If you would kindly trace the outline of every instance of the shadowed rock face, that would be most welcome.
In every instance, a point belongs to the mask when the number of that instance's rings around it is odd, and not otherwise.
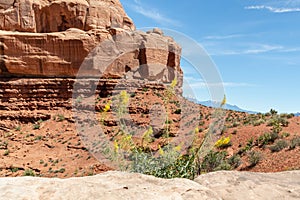
[[[194,181],[183,179],[161,179],[139,174],[135,174],[119,172],[108,172],[98,175],[90,177],[63,179],[54,179],[27,177],[11,178],[1,178],[0,185],[0,192],[5,199],[95,199],[150,199],[176,199],[197,200],[201,199],[206,200],[236,200],[243,199],[247,200],[254,199],[258,200],[273,199],[287,199],[291,200],[300,198],[300,175],[299,171],[269,174],[242,172],[222,172],[222,171],[200,176]]]

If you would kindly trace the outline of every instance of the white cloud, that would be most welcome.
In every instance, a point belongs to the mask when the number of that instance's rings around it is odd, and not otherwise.
[[[218,83],[209,83],[198,81],[200,82],[196,82],[188,83],[188,84],[191,88],[195,89],[211,87],[223,87],[221,86],[226,87],[252,87],[256,86],[256,85],[245,83],[226,82]]]
[[[250,46],[248,47],[240,48],[240,47],[233,50],[231,49],[224,50],[224,49],[213,49],[210,51],[209,49],[208,51],[210,55],[233,55],[252,54],[256,54],[265,53],[273,51],[279,52],[284,50],[284,47],[277,45],[259,44],[252,44],[247,46]]]
[[[227,82],[208,83],[201,78],[197,78],[190,76],[185,76],[184,79],[184,84],[186,84],[190,87],[194,89],[201,89],[209,87],[244,87],[254,87],[257,85],[247,83],[243,83]]]
[[[146,17],[155,21],[160,24],[165,25],[169,24],[170,25],[177,26],[181,26],[181,23],[177,21],[167,17],[162,14],[156,9],[147,7],[141,4],[142,3],[138,0],[134,0],[135,4],[130,4],[129,7],[134,11]]]
[[[245,9],[250,10],[267,10],[274,13],[281,13],[296,12],[300,12],[300,7],[296,7],[292,8],[292,7],[289,8],[285,7],[287,8],[281,7],[283,8],[269,6],[263,5],[256,5],[254,6],[249,6],[245,7]]]
[[[243,37],[246,35],[238,34],[231,34],[233,35],[229,35],[219,36],[215,35],[207,36],[202,39],[206,40],[220,40],[227,39],[238,38]]]

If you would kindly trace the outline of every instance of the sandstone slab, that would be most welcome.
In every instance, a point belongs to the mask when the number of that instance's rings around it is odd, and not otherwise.
[[[295,171],[266,174],[262,173],[238,172],[230,171],[225,172],[223,171],[202,175],[194,181],[183,179],[162,179],[140,174],[128,173],[124,172],[110,171],[96,176],[64,179],[50,178],[25,177],[11,178],[1,178],[0,185],[0,192],[3,199],[85,199],[152,199],[179,199],[194,200],[204,199],[237,200],[241,199],[248,200],[257,200],[280,199],[295,200],[300,198],[300,171]]]

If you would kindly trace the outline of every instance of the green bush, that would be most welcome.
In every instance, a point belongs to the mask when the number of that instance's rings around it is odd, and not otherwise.
[[[33,170],[31,169],[26,169],[24,172],[24,176],[36,176]]]
[[[287,141],[283,140],[278,140],[275,144],[269,147],[269,149],[273,152],[278,152],[282,150],[288,146],[288,145]]]
[[[255,126],[258,126],[265,123],[265,120],[261,119],[259,119],[257,120],[252,123],[254,127]]]
[[[290,146],[289,147],[290,151],[292,149],[295,149],[298,145],[300,148],[300,137],[298,136],[294,137],[290,142]]]
[[[258,146],[263,147],[266,145],[273,143],[278,137],[278,133],[277,132],[273,132],[271,133],[266,133],[260,136],[259,137],[257,140],[257,142]]]
[[[252,148],[254,144],[253,138],[250,138],[245,146],[238,151],[238,154],[242,154],[252,149]]]
[[[174,113],[177,114],[181,114],[181,109],[176,109]]]
[[[250,164],[249,167],[253,167],[259,163],[259,162],[262,158],[262,156],[260,152],[254,151],[250,151],[248,154],[248,159]]]
[[[228,165],[226,163],[226,159],[227,153],[224,151],[220,152],[216,151],[210,151],[204,158],[203,162],[201,164],[201,171],[207,172],[211,172],[220,170],[224,170],[228,169]],[[223,168],[224,167],[226,168]]]
[[[241,159],[242,158],[238,155],[236,154],[234,155],[229,158],[228,159],[228,164],[232,166],[234,168],[236,168],[240,166],[242,162]]]

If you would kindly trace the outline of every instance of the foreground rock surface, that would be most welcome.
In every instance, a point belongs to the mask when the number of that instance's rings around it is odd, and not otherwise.
[[[294,171],[268,174],[244,172],[227,172],[221,171],[200,176],[194,181],[183,179],[161,179],[139,174],[134,174],[114,171],[110,171],[102,174],[90,177],[63,179],[53,179],[29,177],[9,178],[2,178],[0,182],[0,192],[3,199],[99,199],[187,199],[191,200],[208,199],[221,199],[225,200],[244,199],[300,199],[300,171]]]

